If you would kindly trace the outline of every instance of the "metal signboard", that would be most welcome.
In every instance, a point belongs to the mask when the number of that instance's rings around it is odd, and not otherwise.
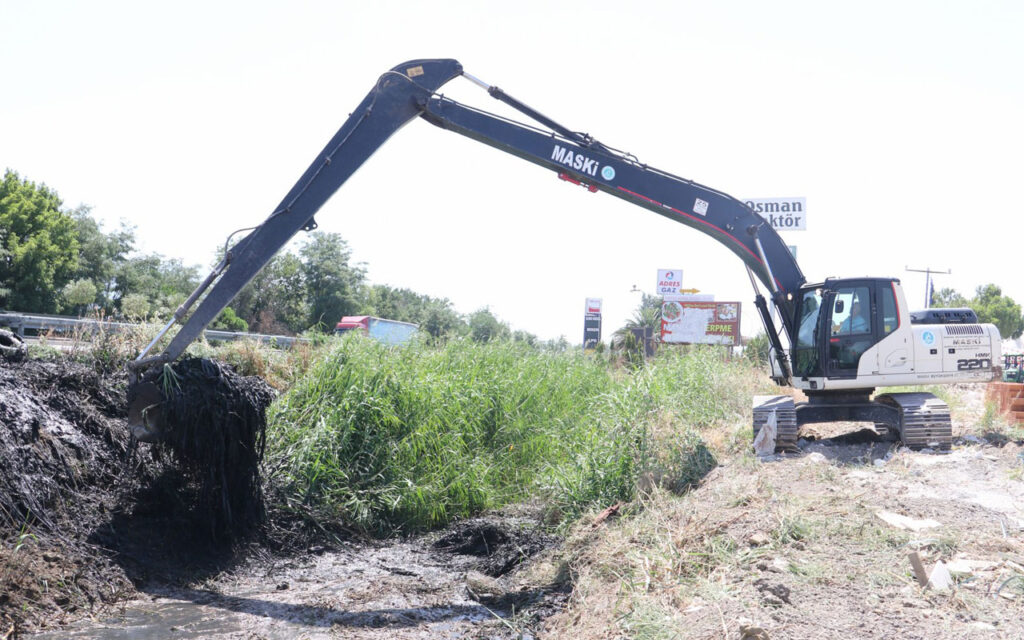
[[[688,344],[711,344],[740,345],[740,322],[741,302],[731,302],[667,301],[663,304],[662,313],[661,342],[665,343]]]
[[[602,299],[598,298],[587,298],[586,300],[585,313],[593,313],[600,314],[602,306]]]
[[[595,349],[597,345],[601,340],[601,315],[598,313],[586,313],[584,323],[584,331],[583,344],[584,350]]]
[[[676,269],[659,269],[658,272],[656,294],[661,296],[678,294],[682,284],[682,270]]]
[[[745,199],[744,203],[766,220],[777,231],[806,230],[806,217],[807,213],[806,198],[802,197],[793,197],[791,198],[755,198]]]

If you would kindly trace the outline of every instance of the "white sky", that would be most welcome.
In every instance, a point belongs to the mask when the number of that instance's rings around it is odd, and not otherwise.
[[[465,69],[573,129],[633,153],[649,164],[740,197],[805,196],[808,203],[808,231],[786,233],[809,280],[864,275],[900,277],[913,308],[924,306],[924,274],[906,273],[904,267],[953,269],[936,281],[969,295],[977,285],[993,281],[1024,302],[1024,226],[1020,201],[1024,166],[1024,4],[1017,2],[603,2],[193,2],[31,2],[0,0],[0,166],[57,189],[68,208],[87,203],[111,231],[121,219],[137,227],[140,248],[208,267],[216,247],[233,230],[262,222],[384,71],[410,58],[455,57]],[[451,299],[462,313],[486,306],[515,328],[579,343],[585,297],[604,298],[605,340],[640,302],[631,285],[653,293],[657,268],[682,268],[685,286],[744,303],[744,334],[759,329],[743,262],[707,236],[605,194],[591,194],[534,165],[416,120],[385,144],[316,216],[322,230],[342,234],[373,281]],[[501,105],[461,78],[442,89],[456,99],[502,113]]]

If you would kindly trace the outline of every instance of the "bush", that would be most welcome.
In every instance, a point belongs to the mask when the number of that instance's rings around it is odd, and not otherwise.
[[[739,364],[726,362],[719,351],[698,349],[657,358],[634,374],[576,351],[552,352],[509,341],[480,344],[464,338],[435,348],[419,343],[395,349],[352,334],[320,361],[272,407],[268,432],[268,457],[285,504],[320,522],[343,522],[377,534],[428,529],[488,508],[539,497],[564,517],[634,498],[642,478],[656,477],[659,484],[679,491],[699,479],[715,464],[699,430],[724,419],[741,419],[750,404],[747,396],[723,403],[721,396]]]

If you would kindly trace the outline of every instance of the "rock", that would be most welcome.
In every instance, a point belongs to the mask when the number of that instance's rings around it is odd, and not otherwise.
[[[738,622],[740,626],[740,640],[770,640],[768,633],[763,627],[754,624],[751,620],[744,618],[740,618]]]
[[[805,458],[808,462],[815,464],[828,464],[828,459],[821,453],[817,452],[813,452],[806,455]]]
[[[465,582],[467,591],[473,599],[483,603],[496,601],[507,595],[507,590],[500,585],[497,580],[477,571],[470,571],[466,573]]]
[[[896,513],[885,511],[876,512],[876,516],[888,524],[900,529],[915,531],[915,532],[930,528],[939,527],[943,525],[939,522],[931,519],[917,520]]]
[[[886,460],[881,458],[878,458],[873,461],[874,466],[878,467],[882,467],[886,465]]]
[[[767,546],[771,541],[769,536],[762,532],[754,532],[747,539],[748,545],[754,547]]]
[[[997,566],[996,562],[981,560],[973,560],[962,558],[957,558],[946,563],[946,568],[954,578],[966,578],[978,572],[989,571]]]
[[[952,577],[944,564],[939,560],[934,567],[928,581],[928,587],[935,590],[946,590],[952,587],[954,583]]]

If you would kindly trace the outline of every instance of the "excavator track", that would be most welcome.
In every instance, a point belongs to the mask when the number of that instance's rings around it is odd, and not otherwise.
[[[779,396],[755,396],[753,400],[753,432],[755,439],[760,430],[774,413],[776,420],[776,452],[795,452],[800,450],[797,445],[798,433],[797,418],[793,399],[789,396],[783,395]]]
[[[904,445],[912,449],[929,448],[940,451],[950,451],[952,443],[952,428],[949,407],[944,401],[929,393],[919,392],[915,393],[899,393],[883,394],[876,397],[875,401],[896,407],[899,411],[900,422],[899,427],[899,436]]]

